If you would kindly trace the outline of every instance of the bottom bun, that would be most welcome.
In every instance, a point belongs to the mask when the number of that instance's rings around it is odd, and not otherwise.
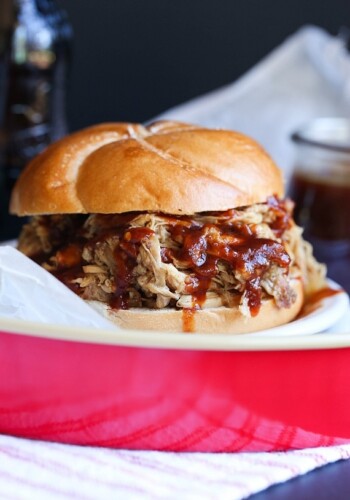
[[[104,303],[93,301],[88,301],[92,307],[102,313],[105,317],[124,329],[137,330],[180,332],[188,331],[192,332],[241,334],[259,331],[282,325],[294,319],[301,310],[304,299],[303,287],[300,280],[292,280],[292,287],[298,296],[295,302],[290,308],[278,308],[273,299],[263,300],[258,315],[254,317],[246,317],[242,315],[237,306],[229,308],[225,307],[211,308],[195,311],[187,310],[161,309],[157,310],[137,308],[126,310],[114,310]]]

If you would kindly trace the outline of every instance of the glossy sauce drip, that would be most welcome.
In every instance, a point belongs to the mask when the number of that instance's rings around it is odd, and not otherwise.
[[[304,304],[298,316],[299,318],[304,317],[310,314],[314,311],[318,309],[322,306],[322,301],[325,299],[341,293],[345,293],[343,289],[334,289],[329,287],[325,287],[312,293],[311,295],[307,296]]]
[[[129,309],[129,297],[128,288],[130,287],[133,277],[133,271],[137,263],[137,256],[139,252],[139,248],[142,242],[154,234],[154,231],[146,227],[136,227],[132,228],[127,228],[120,236],[120,244],[115,248],[114,255],[116,266],[116,273],[115,277],[116,289],[114,294],[110,301],[110,307],[118,309]]]
[[[184,333],[193,333],[195,330],[195,316],[196,310],[193,308],[184,308],[182,311],[182,329]]]
[[[309,304],[313,304],[317,303],[326,298],[331,297],[340,293],[344,293],[344,290],[340,289],[334,289],[329,287],[325,287],[323,288],[318,290],[314,292],[308,297],[307,298],[307,303]]]
[[[252,317],[256,316],[259,312],[261,304],[261,294],[260,277],[257,276],[247,282],[246,287],[246,291],[248,299],[248,304],[250,311]]]

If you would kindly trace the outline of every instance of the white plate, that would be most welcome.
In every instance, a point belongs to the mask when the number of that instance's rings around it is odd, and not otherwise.
[[[308,335],[327,331],[332,332],[343,332],[350,329],[350,318],[349,297],[344,291],[320,300],[315,309],[306,315],[287,324],[259,332],[248,334],[250,337],[255,336],[293,336]],[[330,288],[342,290],[340,286],[332,280],[327,280],[328,284]]]
[[[95,328],[77,327],[71,327],[31,322],[0,317],[0,330],[4,332],[53,339],[69,340],[75,342],[84,342],[113,345],[178,349],[242,351],[240,350],[284,350],[307,349],[322,349],[350,347],[350,316],[349,297],[344,291],[320,301],[319,307],[308,315],[282,326],[252,334],[237,335],[223,334],[187,334],[141,331],[123,330],[103,330]],[[329,280],[329,285],[333,288],[340,288],[333,282]],[[320,333],[326,331],[330,333]]]

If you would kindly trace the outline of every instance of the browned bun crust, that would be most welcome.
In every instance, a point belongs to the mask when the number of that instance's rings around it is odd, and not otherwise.
[[[265,201],[270,194],[284,195],[281,173],[267,154],[255,141],[240,133],[224,130],[214,130],[182,123],[163,121],[146,126],[126,123],[108,123],[94,126],[72,134],[53,144],[28,164],[14,188],[10,206],[11,213],[21,215],[80,213],[119,213],[133,211],[159,211],[172,214],[190,214],[206,211],[220,211]]]
[[[303,287],[300,280],[292,280],[292,286],[297,294],[297,299],[291,308],[278,308],[273,299],[264,300],[257,316],[248,318],[242,315],[237,306],[230,308],[224,307],[204,309],[194,312],[194,332],[242,334],[255,332],[279,326],[293,320],[299,313],[303,304],[304,296]],[[182,310],[166,309],[155,310],[145,309],[113,310],[103,303],[99,302],[88,302],[108,319],[115,323],[120,327],[133,330],[148,330],[174,332],[184,332],[184,314]]]

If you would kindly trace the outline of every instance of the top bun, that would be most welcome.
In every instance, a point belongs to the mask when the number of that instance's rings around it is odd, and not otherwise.
[[[78,213],[119,213],[133,211],[159,211],[171,214],[190,214],[206,211],[220,211],[265,201],[270,194],[283,195],[283,186],[281,173],[266,152],[254,141],[241,133],[225,130],[217,130],[171,121],[159,121],[148,126],[126,123],[108,123],[90,127],[70,135],[51,145],[28,164],[17,182],[13,191],[10,206],[11,213],[19,215]]]

